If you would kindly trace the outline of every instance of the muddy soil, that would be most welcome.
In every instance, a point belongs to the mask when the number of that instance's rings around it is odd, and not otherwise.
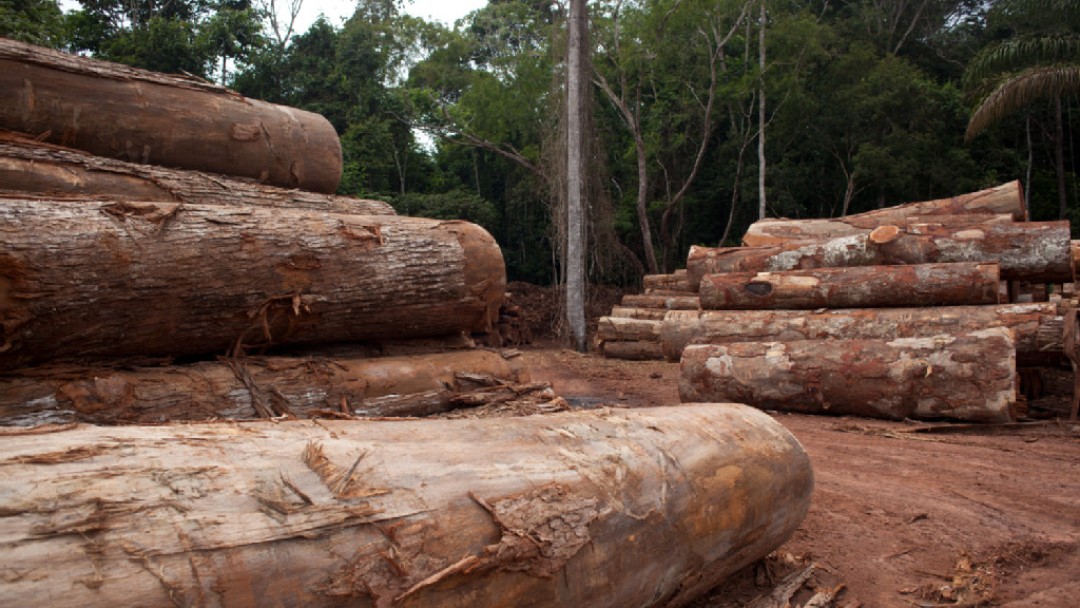
[[[801,441],[813,461],[816,483],[812,507],[800,530],[776,553],[812,559],[819,569],[846,586],[835,605],[875,607],[988,606],[1062,608],[1080,605],[1080,425],[1056,424],[994,431],[986,428],[946,433],[910,432],[921,425],[849,418],[771,413]],[[523,347],[534,380],[551,381],[557,393],[578,406],[643,407],[678,403],[678,364],[606,360],[594,354],[584,355],[549,344]],[[697,608],[740,606],[771,587],[764,563],[743,572],[696,603]]]

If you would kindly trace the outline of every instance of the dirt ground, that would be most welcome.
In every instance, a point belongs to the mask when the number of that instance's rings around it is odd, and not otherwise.
[[[992,606],[1062,608],[1080,605],[1080,426],[1057,424],[993,431],[986,428],[956,432],[910,432],[919,425],[846,417],[826,417],[773,413],[801,442],[812,459],[816,486],[808,518],[776,555],[812,560],[821,573],[846,586],[835,605],[872,607]],[[557,393],[575,405],[640,407],[678,404],[678,364],[606,360],[594,354],[584,355],[550,344],[522,348],[534,380],[550,380]],[[695,604],[697,608],[739,607],[771,588],[764,563],[745,570]]]

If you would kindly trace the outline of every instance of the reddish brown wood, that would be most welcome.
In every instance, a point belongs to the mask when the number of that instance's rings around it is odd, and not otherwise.
[[[975,221],[986,221],[989,216],[1005,214],[1018,221],[1027,220],[1027,213],[1022,187],[1019,181],[1013,181],[999,186],[950,198],[910,203],[837,218],[819,219],[762,219],[750,226],[742,239],[745,246],[769,246],[804,240],[818,240],[858,234],[885,224],[904,226],[915,223],[924,223],[925,219],[933,218],[931,222],[949,222],[953,221],[940,216],[984,216]],[[961,219],[957,220],[958,225],[970,224],[971,219]]]
[[[224,354],[241,346],[437,336],[463,331],[487,331],[496,320],[505,287],[505,274],[500,248],[486,231],[470,223],[390,216],[349,216],[293,210],[161,203],[54,202],[9,200],[0,205],[0,237],[6,245],[0,253],[0,368],[10,369],[54,358],[142,355]]]
[[[688,345],[680,362],[680,398],[685,402],[721,399],[737,400],[759,408],[822,414],[851,415],[893,419],[951,419],[986,422],[1011,421],[1014,417],[1017,381],[1014,345],[1009,328],[997,327],[966,334],[890,340],[814,340],[810,341],[734,343],[719,345]]]
[[[303,418],[342,414],[365,416],[425,416],[451,409],[455,396],[489,382],[526,383],[529,376],[519,359],[506,359],[494,352],[473,350],[427,355],[365,359],[264,357],[160,367],[88,368],[54,366],[31,369],[20,375],[0,376],[0,424],[27,424],[79,422],[107,424],[255,418],[286,415]]]
[[[613,306],[610,316],[635,319],[656,320],[662,320],[668,312],[668,309],[646,308],[639,308],[623,306]]]
[[[689,285],[687,279],[687,274],[685,269],[681,269],[669,274],[645,275],[643,278],[643,283],[645,290],[662,290],[689,291]]]
[[[627,341],[606,341],[601,343],[599,350],[605,358],[636,361],[653,360],[663,360],[663,354],[659,342],[655,340],[629,340]]]
[[[1069,221],[1053,222],[991,223],[972,227],[952,228],[931,224],[912,225],[895,232],[879,227],[875,237],[865,234],[774,247],[728,248],[691,247],[688,259],[688,274],[691,287],[698,288],[703,275],[727,272],[757,272],[832,267],[969,262],[992,262],[1000,264],[1003,279],[1048,282],[1072,281]]]
[[[220,605],[241,608],[267,605],[480,608],[500,606],[588,606],[594,608],[685,605],[730,575],[776,549],[796,530],[809,508],[813,483],[810,462],[796,439],[768,415],[736,404],[702,404],[633,410],[608,410],[475,420],[265,422],[106,427],[83,426],[52,432],[2,432],[0,455],[0,525],[8,574],[0,578],[0,596],[10,605],[90,608],[124,606]]]
[[[160,201],[223,205],[246,205],[320,210],[334,213],[391,215],[396,214],[390,204],[380,201],[273,187],[261,184],[249,179],[235,178],[196,171],[186,171],[129,162],[91,155],[77,150],[30,140],[18,134],[0,131],[0,197],[24,197],[29,193],[55,198],[61,196],[97,197],[109,200]]]
[[[889,340],[947,334],[956,335],[991,327],[1007,327],[1013,331],[1019,364],[1043,362],[1049,357],[1061,358],[1061,317],[1055,304],[1002,304],[990,306],[961,306],[914,308],[882,308],[809,310],[759,310],[669,311],[661,324],[660,340],[665,359],[677,362],[689,344],[723,344],[735,342],[782,342],[826,339]]]
[[[0,128],[41,136],[46,141],[84,150],[97,155],[143,163],[248,177],[274,185],[327,193],[335,192],[341,177],[342,163],[340,143],[332,125],[321,115],[243,97],[232,91],[197,79],[161,74],[60,52],[6,39],[0,39]]]
[[[754,273],[750,272],[707,275],[701,283],[700,296],[703,308],[709,310],[754,309],[794,309],[937,306],[998,303],[999,276],[997,264],[958,263],[954,264],[928,264],[909,266],[870,266]]]
[[[597,337],[601,340],[616,341],[634,340],[655,341],[659,340],[661,321],[644,319],[636,319],[610,316],[612,317],[601,317],[598,321]]]
[[[700,299],[695,295],[673,296],[659,296],[649,295],[629,294],[622,297],[622,305],[626,307],[639,308],[646,308],[670,310],[695,310],[701,308]]]

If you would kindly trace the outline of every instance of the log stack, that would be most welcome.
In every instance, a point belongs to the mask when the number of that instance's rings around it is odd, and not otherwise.
[[[613,307],[611,315],[599,319],[596,338],[597,349],[604,357],[628,360],[658,360],[663,358],[659,336],[662,321],[670,311],[695,311],[701,309],[701,302],[697,293],[690,288],[686,269],[681,269],[669,274],[645,275],[643,279],[644,290],[643,294],[628,294],[623,296],[620,305]]]

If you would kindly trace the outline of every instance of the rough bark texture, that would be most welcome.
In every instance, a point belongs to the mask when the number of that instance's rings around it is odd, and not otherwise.
[[[681,269],[669,274],[644,275],[643,282],[644,289],[649,290],[663,290],[690,291],[686,270]]]
[[[335,193],[343,170],[340,143],[332,125],[321,115],[243,97],[233,91],[192,78],[161,74],[73,55],[0,38],[0,128],[41,136],[46,141],[83,150],[97,155],[143,163],[248,177],[273,185],[329,193]]]
[[[950,228],[934,224],[914,225],[904,228],[883,225],[870,233],[815,242],[772,247],[734,248],[717,248],[691,247],[688,259],[688,274],[691,287],[698,290],[703,276],[723,272],[758,272],[833,267],[969,262],[992,262],[1000,264],[1003,279],[1039,282],[1071,282],[1073,274],[1070,255],[1069,221],[1053,222],[993,223],[967,228]]]
[[[4,433],[0,448],[0,532],[8,568],[0,583],[0,594],[9,604],[83,608],[141,605],[264,606],[270,597],[278,606],[426,606],[482,608],[488,606],[681,606],[735,571],[768,554],[793,533],[808,510],[813,481],[809,460],[793,436],[769,416],[739,404],[705,404],[625,411],[601,411],[478,420],[345,422],[321,421],[233,423],[131,427],[79,427],[54,432]]]
[[[700,298],[696,295],[674,296],[664,296],[631,294],[623,296],[621,304],[626,307],[674,310],[697,310],[701,308]]]
[[[470,223],[389,216],[350,216],[290,210],[160,203],[77,203],[10,200],[0,205],[0,237],[6,245],[0,253],[0,369],[9,369],[53,358],[241,352],[245,346],[433,336],[462,331],[486,331],[497,317],[506,284],[501,250],[486,231]]]
[[[0,376],[0,424],[15,425],[78,422],[101,424],[153,423],[198,420],[255,418],[288,415],[303,418],[341,414],[367,416],[424,416],[451,409],[454,396],[490,382],[523,383],[529,378],[521,363],[490,351],[462,351],[453,353],[369,359],[311,358],[248,358],[163,367],[108,368],[36,367],[18,376]]]
[[[893,419],[953,419],[986,422],[1011,421],[1014,416],[1017,383],[1014,345],[1009,328],[997,327],[958,336],[947,335],[925,338],[903,338],[895,340],[821,340],[786,342],[734,343],[722,345],[688,345],[680,362],[680,396],[683,401],[737,400],[759,408],[822,414],[853,415]]]
[[[709,310],[754,309],[795,309],[932,306],[976,304],[997,304],[1000,280],[997,264],[958,263],[954,264],[927,264],[911,266],[871,266],[754,273],[750,272],[707,275],[701,283],[700,296],[703,308]]]
[[[826,238],[849,235],[851,230],[872,229],[884,224],[905,225],[916,222],[913,218],[924,216],[987,214],[1006,214],[1018,221],[1027,220],[1027,210],[1020,181],[1014,181],[999,186],[950,198],[910,203],[838,218],[822,219],[763,219],[751,225],[743,239],[744,245],[753,246],[778,244],[772,240],[778,238],[784,241]]]
[[[184,202],[189,203],[227,205],[246,205],[320,210],[335,213],[392,215],[396,212],[386,202],[267,186],[248,179],[233,178],[197,171],[186,171],[129,162],[91,155],[77,150],[33,141],[10,132],[0,132],[0,188],[9,193],[0,192],[0,196],[20,196],[26,193],[99,197],[112,200]]]
[[[660,340],[665,358],[669,361],[678,361],[689,344],[725,344],[735,342],[782,342],[825,339],[890,340],[938,335],[957,335],[991,327],[1007,327],[1013,331],[1018,360],[1021,365],[1027,360],[1041,361],[1048,355],[1062,356],[1061,318],[1054,303],[1004,304],[992,306],[971,306],[818,310],[814,311],[796,310],[669,311],[661,324]]]
[[[639,308],[623,306],[613,306],[610,316],[634,319],[655,320],[663,320],[668,311],[667,309],[647,308]]]
[[[601,317],[598,322],[597,336],[600,340],[617,341],[633,340],[654,341],[659,341],[661,321],[654,320],[636,319],[617,317]]]
[[[934,224],[951,228],[964,227],[968,228],[988,223],[1008,223],[1013,221],[1013,216],[1006,214],[960,214],[956,215],[915,216],[894,218],[889,224],[880,224],[858,216],[850,216],[827,219],[796,220],[782,219],[768,219],[760,220],[751,225],[741,241],[744,246],[753,247],[786,245],[808,241],[820,241],[842,237],[868,234],[874,229],[884,225],[893,225],[902,228],[922,224]]]

